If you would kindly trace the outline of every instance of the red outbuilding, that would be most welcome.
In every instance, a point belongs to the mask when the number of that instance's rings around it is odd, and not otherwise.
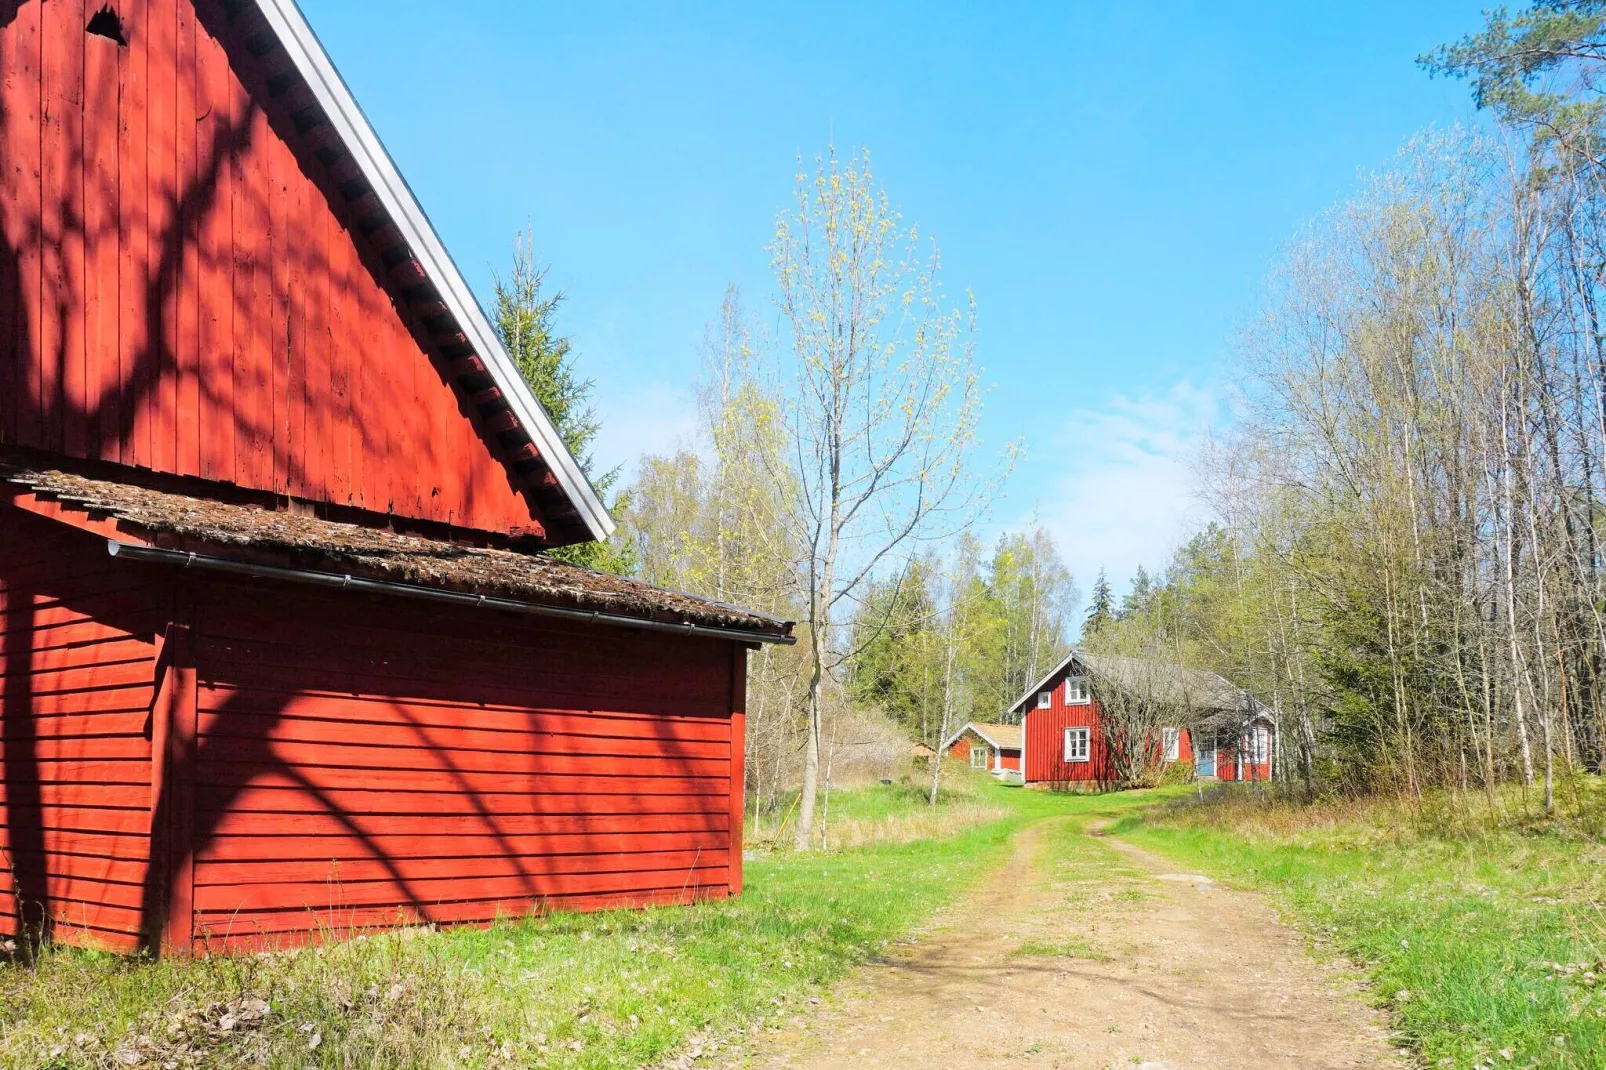
[[[790,623],[557,562],[540,550],[609,536],[613,525],[292,0],[0,0],[0,848],[0,927],[119,949],[261,948],[330,933],[419,922],[480,923],[536,910],[675,902],[740,893],[745,653],[754,643],[790,642]]]
[[[1269,710],[1252,696],[1213,673],[1144,660],[1073,650],[1064,660],[1029,689],[1005,713],[1019,725],[1024,783],[1067,786],[1108,784],[1114,777],[1103,729],[1104,712],[1098,694],[1122,690],[1163,697],[1163,705],[1175,710],[1173,725],[1162,725],[1155,743],[1161,763],[1192,762],[1197,776],[1222,780],[1270,779],[1276,724]]]
[[[1001,778],[1020,773],[1021,765],[1022,727],[1018,724],[969,722],[948,741],[945,751],[950,757],[967,762],[973,768],[986,770]]]

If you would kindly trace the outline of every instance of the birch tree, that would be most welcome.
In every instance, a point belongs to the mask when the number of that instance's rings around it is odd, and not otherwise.
[[[902,220],[875,181],[867,152],[844,160],[832,150],[808,174],[800,166],[792,207],[778,217],[771,251],[786,339],[785,363],[776,375],[788,432],[786,453],[772,459],[772,471],[797,487],[794,534],[804,553],[801,571],[809,666],[806,732],[796,846],[805,850],[812,842],[820,770],[822,709],[844,657],[838,629],[867,583],[922,540],[947,538],[967,528],[995,494],[999,479],[977,469],[977,428],[982,392],[975,356],[972,302],[954,302],[942,291],[938,251]]]

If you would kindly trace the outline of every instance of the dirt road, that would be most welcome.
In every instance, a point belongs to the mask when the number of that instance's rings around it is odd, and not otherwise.
[[[804,1070],[838,1070],[845,1067],[929,1067],[951,1070],[998,1066],[1142,1070],[1253,1070],[1265,1067],[1310,1069],[1407,1066],[1389,1046],[1380,1017],[1359,999],[1352,981],[1314,961],[1260,899],[1181,872],[1131,846],[1055,820],[1036,823],[1019,833],[1010,862],[965,902],[948,911],[938,929],[863,972],[812,1018],[758,1038],[736,1065]]]

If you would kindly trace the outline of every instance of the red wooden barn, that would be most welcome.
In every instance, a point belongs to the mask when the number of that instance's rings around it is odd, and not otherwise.
[[[789,641],[789,623],[555,562],[538,550],[608,536],[613,526],[292,0],[0,0],[0,847],[0,932],[39,924],[55,936],[115,948],[193,949],[292,943],[314,932],[415,922],[482,922],[535,909],[671,902],[740,892],[745,653],[753,643]]]
[[[1197,776],[1223,780],[1270,779],[1276,724],[1269,711],[1256,699],[1215,674],[1171,665],[1076,650],[1021,696],[1005,714],[1016,722],[1019,767],[1024,783],[1069,786],[1106,784],[1114,778],[1101,728],[1103,713],[1097,695],[1100,690],[1143,687],[1146,692],[1168,695],[1177,712],[1175,725],[1163,726],[1156,744],[1161,762],[1193,762]],[[970,724],[956,734],[948,749],[969,748],[972,735],[986,741],[988,730],[997,736],[1000,726]]]

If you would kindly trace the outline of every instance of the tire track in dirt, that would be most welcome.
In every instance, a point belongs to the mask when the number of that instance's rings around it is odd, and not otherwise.
[[[1362,1001],[1355,980],[1310,958],[1301,942],[1259,898],[1174,869],[1132,845],[1081,830],[1071,818],[1035,822],[1017,834],[1009,860],[981,888],[947,912],[938,930],[860,972],[812,1018],[758,1036],[728,1066],[797,1070],[836,1070],[843,1067],[937,1067],[954,1070],[999,1066],[1105,1070],[1218,1070],[1380,1068],[1402,1069],[1410,1064],[1389,1044],[1381,1016]]]

